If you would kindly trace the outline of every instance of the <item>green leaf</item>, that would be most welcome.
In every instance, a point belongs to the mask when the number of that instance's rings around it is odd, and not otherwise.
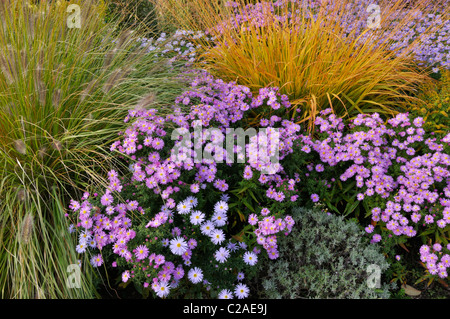
[[[332,206],[331,202],[327,201],[325,202],[328,207],[329,208],[335,212],[339,214],[340,214],[339,210],[333,205]]]
[[[419,236],[426,236],[434,232],[436,230],[432,229],[428,229],[428,230],[421,232]]]
[[[255,201],[257,204],[259,202],[256,198],[253,192],[249,190],[249,193],[250,195]]]
[[[350,189],[355,189],[356,183],[357,182],[351,182],[353,183],[349,183],[351,184],[347,186],[343,191],[343,193],[347,193]]]
[[[367,202],[364,199],[363,202],[363,206],[366,212],[365,216],[364,216],[365,218],[371,215],[371,211],[368,206]]]
[[[240,217],[241,221],[245,221],[246,219],[244,214],[238,209],[237,210],[237,211]]]
[[[255,209],[251,206],[245,198],[242,198],[242,203],[244,203],[244,204],[248,209],[254,213],[256,213]]]
[[[356,201],[352,203],[348,202],[344,211],[344,215],[346,216],[352,213],[356,208],[359,204],[359,201]]]

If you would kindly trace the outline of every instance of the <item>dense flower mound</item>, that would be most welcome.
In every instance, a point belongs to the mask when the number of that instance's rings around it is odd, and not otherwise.
[[[385,237],[395,236],[406,238],[417,236],[430,237],[445,242],[450,226],[450,157],[449,153],[450,133],[439,141],[434,138],[426,137],[426,133],[422,126],[424,122],[420,117],[413,119],[407,114],[399,114],[385,123],[376,113],[372,115],[360,115],[352,121],[348,127],[328,109],[322,112],[315,122],[321,137],[315,139],[304,135],[302,153],[315,152],[319,155],[321,163],[327,168],[342,164],[344,168],[339,178],[343,182],[355,180],[357,189],[357,200],[366,202],[373,222],[366,227],[366,232],[373,236],[372,242],[379,242]],[[436,274],[432,265],[438,265],[430,262],[427,266],[430,273]],[[448,276],[444,269],[440,269],[439,276],[443,278]]]
[[[174,112],[168,115],[159,115],[155,109],[137,109],[130,112],[125,121],[131,124],[111,146],[111,151],[117,152],[130,162],[130,172],[122,176],[113,169],[109,174],[110,186],[97,196],[86,194],[81,201],[72,200],[70,207],[78,219],[77,228],[82,230],[77,251],[83,254],[87,249],[94,254],[92,265],[99,266],[106,260],[114,260],[114,265],[124,270],[122,280],[127,283],[130,279],[146,288],[151,287],[157,296],[166,297],[176,288],[182,293],[187,285],[210,290],[211,296],[244,298],[249,295],[248,288],[241,281],[245,274],[252,274],[253,266],[262,258],[261,249],[270,260],[278,257],[277,236],[289,234],[294,224],[293,219],[284,213],[285,208],[296,203],[299,179],[288,177],[282,165],[293,151],[294,142],[300,138],[300,126],[281,117],[290,106],[288,99],[280,94],[276,88],[261,89],[256,97],[246,87],[224,82],[204,74],[193,80],[191,88],[175,101]],[[261,118],[255,134],[235,145],[246,128],[251,112],[271,115]],[[259,208],[238,209],[236,198],[247,193],[258,202]]]

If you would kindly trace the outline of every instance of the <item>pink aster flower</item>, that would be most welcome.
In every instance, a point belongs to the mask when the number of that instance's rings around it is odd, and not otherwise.
[[[371,241],[372,242],[376,243],[381,241],[382,238],[381,235],[377,234],[374,234]]]
[[[174,279],[179,280],[182,278],[183,278],[184,274],[184,270],[182,266],[180,264],[174,271],[173,273]]]
[[[366,232],[368,233],[372,233],[374,230],[374,226],[372,225],[368,225],[365,229]]]
[[[162,139],[158,138],[154,138],[152,142],[152,147],[157,150],[161,150],[164,146],[164,141]]]
[[[141,246],[136,247],[135,251],[135,255],[137,259],[137,260],[141,260],[146,258],[147,257],[149,252],[148,248],[144,245],[139,245]]]
[[[445,228],[447,224],[445,220],[443,219],[441,219],[437,221],[437,223],[438,227],[443,228]]]
[[[434,220],[433,216],[429,215],[426,215],[425,218],[425,222],[426,224],[430,224],[434,222]]]
[[[130,277],[130,272],[127,270],[123,272],[122,275],[122,280],[123,282],[127,282]]]
[[[111,204],[112,204],[113,200],[113,198],[111,194],[109,193],[105,193],[100,200],[100,201],[103,206],[107,206]]]
[[[200,189],[200,188],[199,184],[191,184],[190,189],[192,193],[198,193]]]
[[[248,219],[248,223],[251,225],[256,225],[258,221],[257,215],[255,214],[250,214]]]
[[[90,261],[91,261],[92,266],[94,267],[98,267],[102,265],[103,263],[103,259],[101,254],[99,254],[94,256],[93,256]]]
[[[244,170],[243,177],[248,180],[252,178],[253,174],[252,170],[250,166],[246,166]]]

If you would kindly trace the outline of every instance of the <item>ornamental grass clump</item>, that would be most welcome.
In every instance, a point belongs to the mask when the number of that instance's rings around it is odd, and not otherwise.
[[[80,261],[83,274],[79,289],[72,289],[66,282],[68,265],[78,265],[78,259],[68,229],[69,224],[64,216],[69,195],[80,193],[89,185],[98,185],[104,183],[101,173],[120,166],[119,162],[109,154],[108,147],[123,124],[123,118],[130,108],[143,98],[156,92],[163,87],[166,97],[182,86],[173,80],[174,74],[168,72],[155,56],[156,52],[150,54],[138,43],[139,31],[121,30],[114,24],[105,24],[105,4],[100,1],[73,1],[69,4],[64,1],[41,1],[33,5],[20,1],[10,0],[0,4],[0,130],[0,233],[2,248],[0,256],[0,293],[3,298],[87,298],[95,296],[93,276],[87,260]],[[159,95],[156,99],[147,99],[145,107],[159,107],[163,101]]]
[[[299,137],[300,126],[282,117],[290,106],[289,101],[274,88],[261,89],[258,95],[253,95],[248,87],[225,82],[205,73],[192,81],[189,89],[175,99],[174,112],[166,116],[154,109],[130,111],[125,120],[130,125],[120,133],[120,139],[111,145],[112,154],[128,159],[130,172],[122,175],[113,170],[108,173],[109,187],[94,194],[87,194],[80,200],[73,199],[70,207],[76,219],[75,225],[80,238],[77,250],[93,257],[92,264],[97,267],[101,265],[117,267],[122,274],[121,279],[124,285],[132,281],[144,296],[163,297],[236,297],[241,298],[250,296],[247,287],[241,280],[255,275],[255,265],[262,260],[278,258],[277,239],[288,234],[294,223],[286,208],[295,205],[298,179],[286,175],[283,167],[292,153],[292,145]],[[248,114],[262,108],[272,108],[272,117],[261,119],[260,131],[252,134],[243,130],[249,127]],[[90,238],[92,245],[86,245]]]
[[[350,1],[279,1],[273,2],[263,1],[253,4],[243,1],[232,2],[197,0],[190,6],[184,7],[177,1],[165,1],[159,4],[165,7],[182,28],[190,30],[204,30],[215,39],[213,45],[200,41],[202,52],[199,62],[214,75],[228,81],[235,81],[239,84],[248,86],[254,92],[265,86],[279,87],[281,94],[287,94],[292,104],[291,117],[299,114],[302,118],[295,120],[312,130],[315,116],[319,111],[331,107],[338,116],[354,117],[361,113],[378,113],[389,118],[417,99],[412,96],[418,86],[430,81],[426,72],[418,68],[413,53],[416,48],[423,47],[423,37],[411,38],[408,43],[395,46],[399,33],[415,20],[414,10],[420,10],[432,14],[438,9],[426,7],[425,3],[419,2],[402,15],[397,14],[406,10],[401,0],[393,3],[385,2],[380,4],[378,15],[367,9],[370,3]],[[423,36],[434,33],[436,27],[428,25],[420,31]],[[448,16],[448,8],[443,7],[442,17]],[[194,10],[195,14],[188,15],[189,10]]]

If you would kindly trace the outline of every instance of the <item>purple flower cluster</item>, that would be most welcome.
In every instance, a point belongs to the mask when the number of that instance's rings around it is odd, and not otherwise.
[[[284,218],[276,218],[273,216],[266,216],[270,214],[269,209],[263,208],[260,213],[261,217],[255,214],[251,214],[248,219],[248,223],[251,225],[256,225],[258,226],[254,231],[257,237],[257,243],[262,246],[267,252],[269,259],[277,259],[279,255],[278,253],[277,238],[276,234],[284,231],[286,236],[290,233],[294,224],[294,222],[291,216],[287,216]]]
[[[448,275],[447,267],[448,269],[450,266],[450,256],[448,253],[450,250],[450,243],[445,247],[438,243],[433,244],[435,245],[430,246],[426,245],[422,245],[419,251],[420,253],[420,259],[422,263],[424,263],[426,268],[431,275],[436,275],[442,278],[446,278]],[[448,250],[447,253],[443,251]]]
[[[151,150],[148,158],[139,158],[133,166],[133,180],[143,182],[152,190],[166,200],[168,208],[173,208],[175,203],[172,197],[181,189],[177,185],[190,184],[191,192],[196,193],[202,184],[209,183],[222,192],[228,190],[228,183],[216,175],[218,163],[233,163],[235,154],[242,161],[246,153],[249,165],[244,168],[244,179],[250,179],[256,171],[262,173],[270,167],[267,174],[260,174],[259,181],[268,188],[267,197],[281,202],[286,198],[285,193],[276,190],[289,180],[290,185],[286,192],[295,193],[294,183],[283,174],[283,167],[279,162],[292,152],[294,141],[299,138],[299,125],[275,115],[261,119],[261,125],[266,130],[252,137],[242,150],[237,144],[233,148],[234,154],[229,154],[223,144],[224,136],[232,125],[242,120],[247,111],[260,107],[264,104],[274,110],[281,108],[287,109],[290,105],[287,97],[278,93],[276,88],[262,88],[257,97],[253,97],[248,88],[231,83],[225,83],[206,74],[193,81],[191,90],[187,91],[177,98],[176,103],[190,108],[187,114],[182,114],[181,107],[177,107],[174,113],[164,116],[158,116],[156,110],[132,111],[126,120],[136,119],[123,134],[123,141],[116,141],[111,148],[136,159],[135,153],[143,149]],[[190,134],[187,139],[177,140],[172,150],[179,150],[171,156],[164,158],[160,153],[165,151],[163,138],[167,133],[164,128],[168,123],[176,127],[178,133]],[[261,156],[251,157],[260,149],[278,152],[277,163],[272,163],[268,157]],[[190,181],[182,182],[181,177],[184,171],[196,170],[194,182]],[[197,154],[205,151],[215,155],[211,158],[198,158]],[[189,132],[190,127],[194,127],[194,132]],[[156,216],[163,221],[165,216]],[[275,131],[274,126],[280,126]],[[216,130],[211,132],[211,127]]]
[[[90,203],[89,194],[84,195],[81,202],[72,200],[69,208],[78,215],[78,227],[84,230],[78,251],[82,253],[88,247],[102,251],[109,245],[113,253],[128,262],[134,268],[123,272],[123,282],[135,277],[138,269],[152,269],[158,272],[151,279],[151,288],[159,297],[167,297],[171,288],[177,287],[186,270],[191,284],[203,283],[206,288],[210,286],[201,268],[191,262],[198,245],[214,245],[213,259],[219,264],[225,264],[234,256],[241,254],[242,263],[251,267],[257,263],[260,251],[257,246],[250,248],[242,241],[237,244],[227,239],[227,235],[223,228],[228,225],[229,208],[227,191],[230,187],[227,177],[220,176],[221,165],[243,167],[236,170],[242,180],[253,180],[266,189],[266,203],[296,202],[297,185],[300,181],[298,174],[290,179],[284,171],[282,160],[293,151],[294,142],[300,138],[298,125],[275,114],[287,110],[290,106],[287,97],[280,94],[276,88],[261,89],[258,96],[253,96],[247,87],[217,80],[205,73],[193,81],[191,88],[175,100],[174,112],[166,115],[159,115],[156,109],[130,111],[124,122],[130,122],[129,128],[120,133],[121,138],[111,145],[111,150],[131,158],[129,182],[125,182],[114,169],[108,173],[109,185],[103,193],[90,199],[98,201],[98,207]],[[252,215],[255,221],[248,219],[258,237],[258,244],[265,249],[271,259],[277,258],[277,237],[279,233],[289,234],[294,223],[291,217],[272,213],[266,208],[261,211],[261,216]],[[265,129],[265,133],[253,135],[241,150],[236,144],[232,151],[238,159],[247,161],[230,162],[226,147],[222,147],[223,135],[228,129],[245,124],[249,111],[257,109],[272,115],[260,118],[260,127]],[[146,242],[135,243],[136,234],[130,216],[137,214],[146,218],[146,230],[170,230],[172,238],[152,239],[147,236]],[[123,189],[143,186],[148,195],[163,202],[158,212],[150,213],[137,201],[131,198],[123,199]],[[272,174],[263,174],[268,162],[257,157],[255,161],[250,161],[252,152],[259,151],[262,145],[267,147],[277,137],[276,149],[279,153]],[[208,186],[223,194],[221,199],[214,204],[213,212],[203,210],[198,205],[198,197]],[[187,156],[182,160],[170,149],[171,145],[189,147],[188,155],[195,155],[197,150],[206,150],[216,155],[213,159]],[[168,139],[174,131],[187,133],[194,140],[178,139]],[[171,253],[153,253],[151,243],[157,241]],[[248,295],[248,288],[240,283],[235,288],[235,296],[242,297]],[[171,259],[178,255],[184,264],[176,267]],[[175,226],[181,219],[188,227],[183,230]],[[103,263],[98,258],[92,261],[95,267]],[[146,279],[143,285],[147,288],[150,284]],[[191,194],[186,198],[183,194],[187,191]],[[195,132],[188,132],[193,127]]]
[[[393,235],[412,237],[433,226],[444,231],[450,228],[450,156],[444,152],[444,144],[438,143],[435,138],[425,138],[425,132],[422,127],[424,120],[420,117],[412,119],[406,114],[399,114],[394,118],[389,119],[385,125],[377,113],[370,115],[361,114],[352,120],[347,134],[343,134],[344,126],[342,119],[338,119],[329,109],[322,112],[316,119],[317,130],[324,136],[316,140],[309,136],[304,136],[301,151],[306,152],[314,151],[319,155],[321,162],[334,167],[339,163],[347,163],[346,169],[339,177],[341,181],[355,180],[358,191],[357,199],[369,203],[377,203],[374,199],[379,198],[383,204],[370,207],[372,220]],[[381,234],[373,234],[373,242],[380,242]],[[366,232],[371,234],[376,231],[371,225],[366,228]],[[440,141],[447,144],[450,139],[450,133]],[[422,147],[421,154],[417,154],[418,146]]]

